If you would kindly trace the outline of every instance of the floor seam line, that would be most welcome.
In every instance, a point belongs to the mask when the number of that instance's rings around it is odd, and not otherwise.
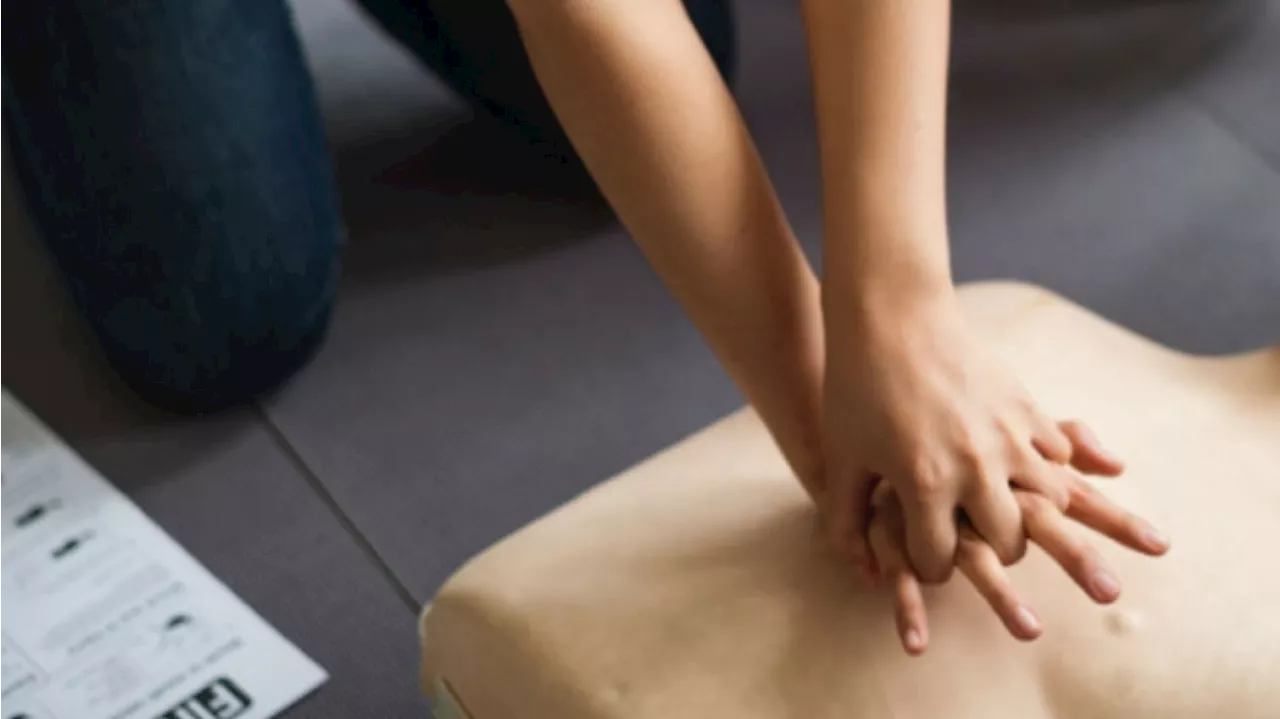
[[[1258,145],[1226,118],[1209,102],[1199,97],[1195,93],[1187,92],[1182,95],[1194,109],[1248,153],[1253,156],[1270,171],[1280,177],[1280,157],[1275,157],[1266,149]]]
[[[255,404],[256,412],[264,423],[267,434],[285,456],[287,461],[297,470],[350,538],[391,587],[399,600],[416,616],[422,607],[409,588],[396,574],[390,565],[363,532],[343,509],[332,493],[281,430],[272,420],[261,404]]]

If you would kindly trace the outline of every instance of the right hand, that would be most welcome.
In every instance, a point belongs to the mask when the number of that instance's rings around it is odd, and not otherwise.
[[[970,331],[952,291],[921,299],[900,292],[878,306],[826,307],[827,349],[823,434],[826,480],[818,501],[828,541],[845,556],[869,569],[870,553],[866,543],[872,493],[879,482],[888,483],[902,504],[908,560],[923,582],[944,582],[955,565],[960,538],[958,523],[962,518],[1006,566],[1019,560],[1025,550],[1024,518],[1015,488],[1039,494],[1060,510],[1066,509],[1069,491],[1077,477],[1065,464],[1072,459],[1081,471],[1117,475],[1123,468],[1081,424],[1058,425],[1038,408],[1016,377]]]

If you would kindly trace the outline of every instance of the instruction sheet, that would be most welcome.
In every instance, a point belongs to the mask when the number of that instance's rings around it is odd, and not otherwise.
[[[3,719],[265,719],[281,712],[326,681],[325,671],[278,633],[5,391],[3,395],[2,540],[3,609],[2,646]]]

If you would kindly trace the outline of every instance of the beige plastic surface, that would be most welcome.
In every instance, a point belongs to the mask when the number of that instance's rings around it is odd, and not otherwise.
[[[442,589],[425,621],[423,683],[446,681],[473,719],[516,717],[571,719],[694,719],[942,717],[1086,717],[1142,719],[1280,717],[1280,350],[1229,358],[1194,358],[1163,349],[1040,289],[999,283],[965,288],[962,295],[975,323],[1018,371],[1036,398],[1059,417],[1084,417],[1130,464],[1125,478],[1101,483],[1105,491],[1168,530],[1175,544],[1169,555],[1154,561],[1099,542],[1126,587],[1118,604],[1096,607],[1036,550],[1012,571],[1014,580],[1041,613],[1046,635],[1030,645],[1013,640],[963,579],[929,591],[932,647],[922,659],[907,658],[897,644],[888,596],[864,588],[812,542],[812,511],[755,416],[743,411],[681,442],[502,541],[464,566]]]

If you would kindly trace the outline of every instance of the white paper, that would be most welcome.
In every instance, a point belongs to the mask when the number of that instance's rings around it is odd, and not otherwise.
[[[2,574],[3,578],[3,719],[267,719],[300,699],[326,681],[325,671],[286,640],[6,392],[3,396]]]

